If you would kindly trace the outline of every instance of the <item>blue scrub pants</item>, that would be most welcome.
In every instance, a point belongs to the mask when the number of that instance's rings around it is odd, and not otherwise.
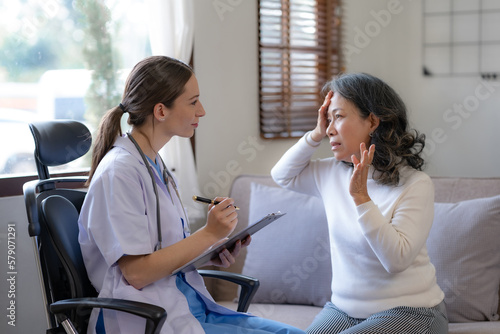
[[[238,315],[225,315],[213,312],[207,310],[205,303],[198,294],[186,281],[184,275],[179,274],[176,279],[176,284],[179,289],[187,298],[189,306],[191,312],[200,323],[206,333],[211,334],[267,334],[271,333],[284,334],[305,334],[305,332],[294,327],[271,320],[244,314]]]
[[[213,334],[267,334],[271,333],[288,334],[305,334],[305,332],[297,328],[271,320],[253,316],[241,315],[222,315],[210,312],[206,317],[204,322],[199,321],[206,333]]]

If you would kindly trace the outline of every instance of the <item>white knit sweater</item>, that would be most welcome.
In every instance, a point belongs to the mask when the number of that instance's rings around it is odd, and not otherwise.
[[[400,184],[396,186],[379,185],[371,177],[373,170],[369,171],[368,193],[372,200],[356,207],[349,193],[349,184],[353,168],[333,158],[311,160],[312,155],[320,143],[314,142],[308,133],[289,149],[271,171],[272,178],[284,188],[320,197],[324,203],[328,221],[332,264],[332,303],[354,318],[366,318],[372,314],[398,306],[423,307],[434,307],[443,300],[444,294],[436,282],[435,269],[428,257],[426,242],[433,221],[434,209],[434,188],[431,180],[425,173],[406,167],[400,168]]]

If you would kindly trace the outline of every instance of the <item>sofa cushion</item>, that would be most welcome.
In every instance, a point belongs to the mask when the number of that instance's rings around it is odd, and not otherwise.
[[[322,306],[331,298],[331,265],[327,223],[323,205],[320,199],[280,188],[272,187],[256,183],[251,183],[249,222],[256,221],[270,212],[282,211],[287,214],[281,218],[252,236],[252,244],[247,248],[247,253],[242,273],[259,279],[261,285],[253,300],[254,303],[300,304]]]
[[[437,281],[445,293],[448,315],[450,322],[465,322],[489,320],[498,320],[499,287],[500,283],[500,196],[496,196],[462,201],[455,203],[435,203],[435,219],[427,243],[428,251],[432,262],[436,268]]]

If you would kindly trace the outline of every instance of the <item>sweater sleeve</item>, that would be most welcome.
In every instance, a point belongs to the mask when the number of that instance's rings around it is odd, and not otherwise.
[[[310,137],[310,132],[308,132],[293,146],[288,150],[271,170],[271,175],[275,182],[282,187],[299,192],[316,196],[320,196],[316,183],[315,170],[314,163],[310,161],[313,154],[319,146],[321,142],[314,142]]]
[[[393,210],[392,217],[386,218],[374,202],[370,201],[357,207],[359,217],[358,222],[367,241],[386,271],[392,273],[401,272],[410,266],[425,245],[429,233],[432,225],[434,213],[434,189],[430,178],[422,178],[405,187],[398,199]]]

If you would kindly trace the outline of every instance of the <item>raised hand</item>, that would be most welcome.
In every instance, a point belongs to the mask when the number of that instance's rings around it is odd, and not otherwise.
[[[216,205],[211,204],[209,207],[208,214],[207,223],[205,229],[214,236],[216,237],[216,240],[220,240],[228,236],[234,229],[238,221],[236,209],[234,205],[234,200],[230,198],[217,197],[215,201],[221,202]]]
[[[350,184],[349,191],[356,205],[362,204],[371,200],[368,194],[367,187],[367,183],[369,168],[373,160],[374,155],[375,151],[375,146],[373,143],[367,151],[366,145],[363,141],[360,145],[360,151],[361,161],[354,155],[351,157],[354,168]]]
[[[319,142],[326,136],[326,131],[328,126],[327,113],[331,100],[333,96],[333,92],[329,91],[325,98],[324,102],[318,111],[318,116],[316,128],[312,132],[311,136],[314,141]]]

